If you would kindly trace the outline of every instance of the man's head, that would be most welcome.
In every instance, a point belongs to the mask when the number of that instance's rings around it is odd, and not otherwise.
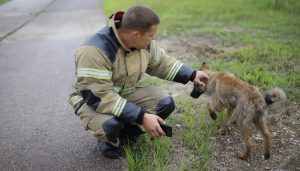
[[[155,12],[148,8],[143,6],[135,6],[130,8],[125,12],[125,13],[122,20],[121,29],[122,34],[121,36],[126,46],[130,47],[128,48],[133,48],[142,49],[146,48],[154,38],[157,30],[158,25],[160,22],[159,18]]]

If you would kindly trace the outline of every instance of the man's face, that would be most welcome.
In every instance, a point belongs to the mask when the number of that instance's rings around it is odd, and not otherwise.
[[[147,47],[154,38],[157,31],[157,29],[158,25],[153,25],[151,26],[149,31],[144,33],[145,34],[138,33],[137,37],[136,38],[135,44],[135,48],[139,49],[143,49],[147,48]]]

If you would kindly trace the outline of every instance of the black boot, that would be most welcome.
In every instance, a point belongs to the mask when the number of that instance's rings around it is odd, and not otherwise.
[[[107,157],[112,159],[116,159],[122,156],[123,155],[123,151],[122,148],[113,146],[113,145],[108,142],[104,142],[100,140],[98,140],[98,147],[100,151],[101,151],[103,155]]]
[[[138,126],[134,125],[132,125],[126,124],[122,130],[121,129],[120,136],[120,140],[122,145],[134,145],[137,141],[137,140],[140,136],[141,135],[144,133]]]

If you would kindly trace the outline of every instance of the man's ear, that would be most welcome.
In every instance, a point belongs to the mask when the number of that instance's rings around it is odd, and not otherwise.
[[[141,37],[141,33],[138,31],[132,31],[132,34],[133,38],[137,39]]]

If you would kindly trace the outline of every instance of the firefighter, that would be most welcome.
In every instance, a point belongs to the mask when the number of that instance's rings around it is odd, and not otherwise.
[[[86,130],[89,130],[98,140],[98,146],[103,155],[110,158],[118,158],[122,153],[122,149],[123,145],[129,142],[135,142],[139,135],[145,132],[149,133],[154,137],[164,136],[165,133],[160,126],[168,116],[172,113],[175,108],[174,100],[164,92],[156,88],[145,85],[139,82],[145,73],[159,78],[184,84],[190,81],[203,86],[208,77],[203,71],[195,71],[185,64],[172,57],[168,56],[162,48],[158,47],[154,39],[160,22],[159,18],[155,12],[148,8],[143,6],[133,6],[124,13],[120,11],[113,14],[110,18],[109,24],[86,40],[75,54],[76,81],[74,85],[75,91],[71,94],[69,102],[74,106],[75,114],[79,116],[82,123]]]

